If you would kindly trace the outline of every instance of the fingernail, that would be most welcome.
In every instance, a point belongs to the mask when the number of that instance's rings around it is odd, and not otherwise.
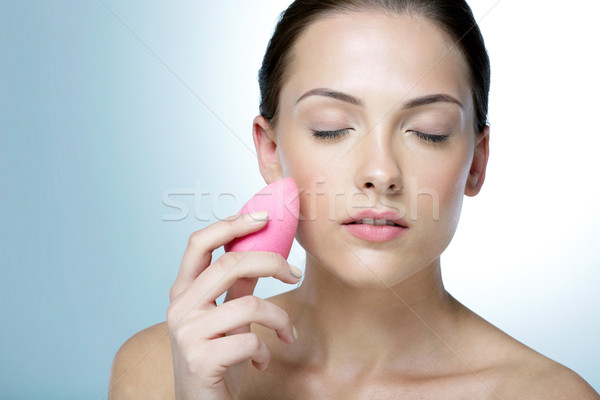
[[[268,212],[266,211],[259,211],[261,212],[256,212],[249,214],[249,217],[252,223],[260,223],[268,220]]]
[[[296,328],[293,324],[292,327],[292,333],[294,340],[298,340],[298,333]]]
[[[295,266],[290,264],[290,270],[293,276],[299,279],[302,277],[302,271],[298,268]]]

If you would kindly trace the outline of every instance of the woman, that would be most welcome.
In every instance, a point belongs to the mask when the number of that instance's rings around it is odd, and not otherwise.
[[[296,238],[306,251],[305,275],[300,287],[264,301],[251,295],[257,278],[271,276],[293,285],[300,281],[300,271],[276,254],[264,252],[228,253],[212,261],[211,252],[235,238],[261,229],[267,223],[265,214],[222,220],[192,234],[177,277],[171,289],[167,322],[148,328],[128,340],[117,353],[111,375],[110,398],[247,399],[327,399],[331,398],[424,399],[599,399],[599,395],[575,373],[524,346],[474,314],[444,290],[439,259],[455,232],[464,195],[476,196],[484,181],[489,151],[489,128],[486,122],[489,81],[489,63],[481,35],[468,6],[463,1],[397,0],[311,0],[294,2],[283,15],[268,47],[259,76],[262,100],[260,114],[254,121],[253,135],[261,174],[267,183],[292,176],[300,191],[300,218]],[[217,307],[214,300],[227,290],[226,302]]]

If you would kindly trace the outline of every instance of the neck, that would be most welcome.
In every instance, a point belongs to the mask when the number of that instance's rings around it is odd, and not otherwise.
[[[415,367],[415,362],[431,363],[431,358],[424,360],[422,355],[438,353],[436,349],[445,350],[443,335],[456,325],[456,303],[443,287],[439,259],[398,285],[381,289],[367,289],[350,286],[336,278],[313,259],[308,256],[303,284],[292,293],[294,306],[290,315],[300,335],[300,343],[309,363],[326,369],[337,370],[342,367],[348,370],[349,366],[356,367],[356,374],[380,371],[391,367],[402,368],[402,364],[410,369]]]

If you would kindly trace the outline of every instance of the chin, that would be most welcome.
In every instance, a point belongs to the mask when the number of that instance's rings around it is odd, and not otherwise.
[[[329,251],[325,254],[321,254],[318,258],[307,253],[307,259],[312,257],[312,264],[318,268],[323,269],[325,273],[330,274],[332,279],[354,288],[378,290],[391,288],[405,281],[426,266],[408,262],[397,255],[392,254],[382,257],[381,253],[364,251],[360,252],[346,248],[344,252]]]
[[[439,264],[439,257],[449,241],[451,235],[432,235],[430,230],[411,230],[404,236],[390,242],[367,242],[351,236],[339,227],[332,229],[328,227],[324,228],[315,224],[310,224],[300,221],[296,236],[297,241],[306,251],[307,268],[311,264],[323,278],[355,288],[378,290],[387,289],[402,284],[435,264]],[[438,227],[437,233],[441,232]]]

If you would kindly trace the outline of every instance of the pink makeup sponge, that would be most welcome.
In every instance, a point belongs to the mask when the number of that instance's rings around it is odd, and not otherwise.
[[[265,187],[256,194],[243,206],[238,215],[268,210],[268,221],[266,226],[258,231],[233,240],[224,246],[225,251],[271,251],[281,254],[286,260],[289,255],[298,223],[299,211],[299,195],[297,187],[292,178],[285,178],[272,183]]]

